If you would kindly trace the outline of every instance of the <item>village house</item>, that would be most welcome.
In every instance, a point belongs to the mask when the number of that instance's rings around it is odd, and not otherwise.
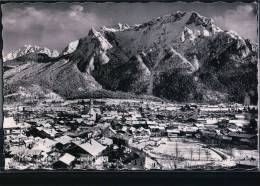
[[[6,118],[5,116],[4,121],[3,127],[4,131],[4,135],[7,140],[8,136],[15,135],[17,135],[21,133],[21,128],[17,124],[13,117],[8,117]]]
[[[235,132],[229,132],[228,135],[230,137],[232,137],[232,143],[237,144],[242,144],[251,146],[255,146],[257,143],[257,135],[248,134]]]
[[[179,134],[180,136],[180,130],[178,129],[167,129],[166,131],[167,135],[169,138],[173,138],[178,137]]]
[[[105,137],[112,138],[116,136],[117,132],[113,129],[110,127],[105,128],[102,132],[102,135]]]
[[[67,169],[72,168],[73,164],[73,163],[76,159],[75,156],[72,155],[68,153],[66,153],[60,157],[58,161],[53,164],[53,168],[56,169]]]
[[[110,138],[104,137],[103,135],[103,137],[97,140],[97,141],[103,145],[108,146],[112,145],[113,144],[113,140]]]
[[[164,136],[165,132],[165,127],[161,126],[157,126],[151,125],[149,126],[148,126],[151,132],[151,136],[155,137],[156,136]]]
[[[133,137],[131,136],[130,135],[117,133],[115,137],[113,137],[113,142],[114,144],[123,145],[129,145],[133,143]]]
[[[10,142],[14,145],[21,145],[25,142],[24,141],[25,135],[24,137],[23,132],[30,126],[29,124],[24,122],[22,123],[18,123],[12,118],[14,117],[5,117],[4,120],[3,128],[4,130],[4,135],[5,141],[9,141]]]
[[[69,137],[71,136],[64,135],[62,136],[61,136],[57,138],[53,139],[57,142],[56,147],[56,148],[60,150],[64,149],[70,145],[72,143],[73,139],[74,138]]]
[[[133,160],[130,164],[129,168],[135,170],[156,170],[160,169],[160,165],[154,160],[149,157],[145,156],[146,157],[140,157],[136,159]]]
[[[74,146],[67,150],[66,152],[71,154],[79,158],[83,158],[87,161],[94,161],[95,159],[96,158],[101,155],[101,154],[106,148],[107,147],[100,144],[100,143],[93,139],[91,139],[85,143],[82,144],[74,142]]]
[[[201,135],[201,139],[206,142],[209,143],[215,143],[216,141],[216,137],[217,135],[215,131],[203,130],[200,131]]]
[[[40,137],[44,138],[48,138],[52,139],[56,137],[56,135],[57,137],[59,133],[54,129],[52,128],[37,127],[35,127],[37,128],[33,128],[34,131],[36,135],[38,135]]]
[[[139,128],[135,130],[135,135],[138,136],[150,136],[151,134],[151,133],[150,129],[146,129],[142,127]]]

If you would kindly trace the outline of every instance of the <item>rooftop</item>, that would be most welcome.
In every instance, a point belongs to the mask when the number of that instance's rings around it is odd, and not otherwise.
[[[5,117],[4,120],[4,126],[3,124],[4,129],[18,128],[19,127],[16,123],[16,122],[13,117]]]
[[[68,165],[70,165],[75,159],[76,158],[72,155],[68,153],[66,153],[61,157],[59,158],[59,162],[60,161]]]
[[[106,149],[106,147],[100,144],[100,143],[93,139],[92,139],[87,142],[83,144],[79,145],[79,147],[80,147],[87,152],[93,156],[98,156],[102,151]]]

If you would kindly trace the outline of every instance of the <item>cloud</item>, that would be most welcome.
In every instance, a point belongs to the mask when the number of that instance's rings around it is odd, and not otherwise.
[[[96,14],[85,11],[83,6],[79,5],[71,5],[68,9],[56,11],[55,9],[47,10],[49,9],[38,9],[32,6],[21,8],[16,8],[11,11],[4,12],[3,21],[3,36],[5,51],[14,49],[29,42],[33,44],[37,44],[42,46],[46,46],[59,49],[65,48],[67,43],[72,40],[77,39],[86,35],[91,26],[97,27],[102,24],[106,24]]]
[[[237,9],[232,10],[228,10],[223,13],[223,15],[218,16],[214,16],[214,18],[213,18],[217,24],[217,25],[221,25],[223,29],[230,30],[232,30],[243,36],[252,40],[257,41],[257,15],[256,6],[253,4],[249,5],[241,5],[236,8]]]
[[[213,18],[218,26],[227,30],[232,30],[247,38],[257,41],[257,31],[256,4],[232,3],[185,3],[181,2],[171,3],[164,3],[155,2],[151,3],[66,3],[51,3],[17,4],[13,3],[2,5],[3,19],[3,31],[4,53],[11,51],[25,44],[38,45],[60,50],[64,49],[69,42],[78,39],[87,35],[90,28],[93,26],[98,29],[101,26],[105,25],[109,26],[121,22],[121,23],[136,24],[145,22],[153,18],[178,11],[197,11],[203,15]]]

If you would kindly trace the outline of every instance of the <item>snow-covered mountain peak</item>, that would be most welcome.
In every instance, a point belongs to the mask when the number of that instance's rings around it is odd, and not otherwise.
[[[5,71],[4,78],[6,95],[10,92],[9,87],[13,87],[16,92],[16,85],[28,85],[35,84],[41,86],[44,81],[44,86],[63,96],[71,98],[80,98],[98,91],[98,96],[114,95],[116,91],[130,92],[136,94],[148,94],[175,101],[221,101],[225,100],[236,101],[242,101],[244,92],[252,91],[257,96],[257,44],[243,38],[231,31],[224,31],[217,27],[213,19],[202,16],[195,12],[179,12],[156,18],[141,24],[130,25],[120,23],[110,28],[104,26],[100,29],[91,28],[87,36],[71,42],[59,57],[55,59],[50,59],[44,55],[28,55],[29,59],[23,58],[4,63]],[[27,45],[9,55],[11,59],[32,52],[49,53],[35,46]],[[248,87],[248,82],[252,82],[253,87]],[[203,97],[205,93],[209,97]]]
[[[89,30],[88,36],[96,36],[96,38],[99,34],[99,33],[94,27],[90,27],[92,28]]]
[[[77,48],[79,44],[79,40],[75,40],[75,41],[70,42],[68,46],[67,46],[63,52],[63,55],[69,54],[75,51]]]
[[[125,30],[130,28],[131,27],[127,24],[118,23],[115,27],[117,29],[121,31]]]
[[[98,32],[94,27],[92,27],[89,32],[88,36],[97,41],[99,45],[101,50],[105,51],[111,48],[112,48],[112,46],[107,40],[101,33],[102,32]]]
[[[137,27],[135,26],[130,26],[127,24],[125,24],[119,23],[111,27],[102,26],[100,30],[100,32],[104,33],[105,32],[113,32],[124,31],[130,29],[134,27]]]
[[[15,58],[23,56],[28,54],[35,53],[41,53],[46,54],[50,57],[55,57],[59,56],[59,52],[56,50],[52,50],[45,47],[41,47],[36,45],[25,44],[25,45],[12,52],[8,53],[7,55],[3,57],[3,61],[6,61],[15,59]]]
[[[199,13],[195,12],[191,12],[190,18],[189,19],[186,24],[188,25],[190,24],[201,25],[205,27],[208,27],[206,26],[210,25],[214,24],[214,20],[212,18],[208,18],[200,15]]]

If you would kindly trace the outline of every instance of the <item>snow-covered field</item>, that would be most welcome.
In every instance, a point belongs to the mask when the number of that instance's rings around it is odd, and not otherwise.
[[[209,148],[205,147],[200,143],[196,141],[190,139],[180,138],[169,138],[165,137],[163,138],[151,138],[136,140],[132,145],[132,146],[144,151],[151,157],[156,159],[163,169],[186,168],[197,166],[207,166],[211,165],[223,166],[232,165],[230,164],[225,163],[221,156],[213,150]]]

